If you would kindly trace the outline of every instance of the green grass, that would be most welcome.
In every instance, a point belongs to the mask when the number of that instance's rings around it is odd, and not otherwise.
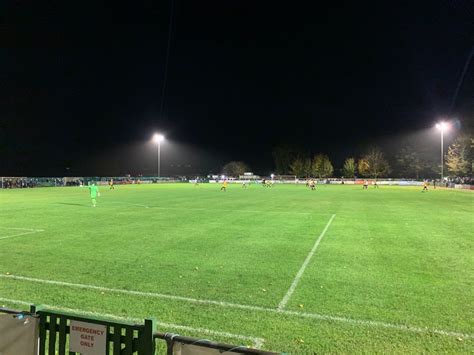
[[[91,208],[87,190],[76,187],[0,191],[0,276],[0,305],[25,308],[15,300],[130,318],[152,317],[169,325],[158,327],[162,331],[254,346],[254,338],[264,338],[263,349],[299,353],[324,352],[466,352],[474,352],[474,248],[474,194],[468,191],[432,190],[423,194],[420,188],[383,187],[366,191],[359,186],[318,186],[316,191],[310,191],[303,186],[279,185],[272,188],[230,186],[227,192],[220,192],[218,185],[169,184],[163,185],[117,186],[113,192],[104,187],[96,208]],[[227,304],[206,303],[45,283],[10,277],[17,276],[223,302]],[[275,311],[332,214],[336,215],[282,312]],[[239,338],[223,334],[205,334],[199,328],[247,336]],[[29,228],[42,231],[20,235],[29,231],[10,228]],[[196,330],[174,328],[170,324],[187,326]]]

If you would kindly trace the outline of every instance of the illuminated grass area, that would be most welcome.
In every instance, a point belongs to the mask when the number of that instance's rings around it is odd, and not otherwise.
[[[129,318],[155,317],[159,322],[159,330],[279,351],[299,353],[318,352],[422,352],[426,351],[469,352],[474,351],[474,269],[473,264],[474,194],[468,191],[431,190],[422,194],[421,188],[397,187],[363,190],[358,186],[318,186],[315,192],[303,186],[279,185],[269,189],[255,184],[246,189],[231,184],[226,192],[221,192],[219,185],[168,184],[155,185],[118,186],[111,192],[104,186],[96,208],[91,208],[87,190],[76,187],[0,191],[0,305],[25,308],[19,301]],[[282,307],[278,307],[293,285],[293,290]]]

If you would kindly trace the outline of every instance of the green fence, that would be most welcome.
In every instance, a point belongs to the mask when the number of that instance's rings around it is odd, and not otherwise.
[[[77,321],[92,324],[101,325],[106,327],[106,354],[122,355],[146,355],[154,353],[154,347],[153,336],[154,324],[152,320],[145,320],[143,324],[128,324],[93,318],[88,318],[66,313],[60,313],[43,309],[39,307],[33,307],[31,312],[36,314],[40,317],[39,330],[39,355],[54,355],[77,354],[74,352],[69,352],[69,341],[68,336],[71,331],[70,321]]]

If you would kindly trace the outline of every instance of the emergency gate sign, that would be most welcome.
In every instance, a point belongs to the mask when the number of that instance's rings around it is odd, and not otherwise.
[[[70,339],[69,352],[77,352],[86,355],[106,355],[106,326],[70,320]]]

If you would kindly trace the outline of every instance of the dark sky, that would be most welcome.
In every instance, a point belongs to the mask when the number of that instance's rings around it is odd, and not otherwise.
[[[148,141],[155,130],[163,131],[169,140],[163,146],[163,174],[217,172],[226,160],[244,160],[257,172],[267,173],[273,169],[271,150],[277,144],[288,143],[300,146],[309,153],[325,152],[338,164],[348,154],[356,154],[366,145],[391,135],[403,135],[430,128],[440,116],[448,115],[457,84],[474,42],[474,4],[470,1],[379,1],[320,2],[212,1],[175,0],[164,110],[160,113],[167,47],[171,0],[157,2],[133,2],[133,8],[117,8],[84,3],[50,2],[46,5],[17,1],[1,4],[2,34],[6,44],[0,51],[0,175],[64,175],[153,174],[156,164],[156,151]],[[464,122],[474,119],[474,69],[471,63],[452,112]]]

